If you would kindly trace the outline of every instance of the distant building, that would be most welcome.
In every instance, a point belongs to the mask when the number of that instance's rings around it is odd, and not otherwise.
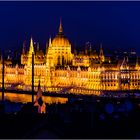
[[[39,76],[42,90],[49,91],[55,91],[59,92],[64,91],[76,93],[91,94],[93,90],[127,90],[140,89],[140,68],[139,64],[138,59],[132,59],[135,61],[130,61],[130,56],[128,55],[115,57],[114,56],[115,60],[105,56],[102,45],[100,47],[100,52],[98,53],[94,50],[93,52],[89,44],[86,45],[90,47],[85,48],[85,52],[77,53],[76,49],[72,55],[71,51],[71,44],[64,34],[63,32],[62,23],[60,22],[59,30],[57,35],[53,40],[49,39],[49,43],[46,46],[46,53],[39,49],[39,43],[35,49],[32,37],[31,37],[29,52],[26,49],[24,44],[21,56],[21,65],[14,65],[9,62],[5,63],[5,87],[12,86],[10,85],[14,83],[20,85],[16,87],[21,88],[25,90],[31,90],[32,78],[32,53],[36,54],[35,55],[34,60],[34,80],[35,90],[37,90]],[[136,55],[135,52],[131,52],[130,55]],[[0,68],[0,75],[2,72]],[[0,65],[2,66],[2,62]]]

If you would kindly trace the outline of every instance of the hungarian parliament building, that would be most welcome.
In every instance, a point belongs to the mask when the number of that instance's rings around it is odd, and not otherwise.
[[[32,90],[32,56],[34,56],[34,88],[36,92],[38,85],[39,78],[40,79],[40,83],[42,91],[57,92],[61,92],[89,94],[99,94],[98,90],[99,91],[110,90],[110,91],[131,90],[136,90],[140,89],[140,68],[138,58],[137,56],[133,61],[126,55],[120,59],[115,58],[110,60],[110,57],[104,55],[104,52],[102,46],[100,46],[98,54],[96,51],[92,51],[92,48],[85,49],[84,53],[77,53],[75,50],[72,54],[71,44],[64,34],[61,21],[60,22],[59,29],[56,37],[52,39],[50,37],[45,53],[38,47],[34,47],[33,39],[31,37],[29,49],[27,52],[24,45],[21,56],[21,60],[20,64],[15,65],[11,62],[9,60],[5,60],[4,69],[4,78],[5,88],[9,88],[16,84],[16,89],[28,90]],[[0,72],[1,88],[2,86],[2,68],[1,68]],[[1,67],[2,67],[2,59],[1,60]]]

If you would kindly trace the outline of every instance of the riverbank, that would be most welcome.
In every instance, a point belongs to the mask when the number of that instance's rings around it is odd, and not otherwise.
[[[11,113],[9,114],[3,113],[1,108],[0,115],[0,126],[1,124],[0,131],[1,131],[0,138],[49,138],[65,138],[140,138],[140,120],[139,122],[140,114],[140,100],[133,98],[123,98],[119,99],[115,98],[114,99],[108,98],[100,98],[88,101],[84,100],[70,100],[64,104],[58,103],[46,104],[46,114],[38,114],[37,109],[32,103],[28,103],[23,105],[20,110],[15,113]]]
[[[56,91],[52,92],[47,91],[43,92],[42,91],[43,96],[57,97],[70,98],[88,97],[90,98],[91,97],[110,97],[114,98],[119,97],[119,98],[131,96],[136,96],[140,98],[140,90],[92,90],[84,89],[87,90],[87,94],[86,92],[80,93],[73,92],[73,93],[65,91],[57,92]],[[13,93],[22,94],[33,95],[31,94],[36,95],[37,93],[37,91],[34,91],[34,94],[33,92],[29,90],[27,91],[28,90],[10,89],[4,89],[4,92],[7,93]],[[2,88],[0,88],[0,92],[2,92]],[[92,93],[88,93],[89,90]],[[81,90],[83,90],[82,88]],[[80,91],[80,88],[79,89]]]

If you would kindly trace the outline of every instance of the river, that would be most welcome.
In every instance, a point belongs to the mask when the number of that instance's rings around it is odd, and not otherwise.
[[[26,94],[12,93],[4,93],[4,99],[7,100],[14,102],[20,102],[25,103],[33,101],[32,100],[32,95]],[[42,98],[44,102],[49,104],[56,103],[65,103],[69,100],[67,98],[57,97],[43,96],[42,97]],[[0,92],[0,101],[2,98],[2,92]],[[36,100],[36,95],[34,95],[34,100]]]

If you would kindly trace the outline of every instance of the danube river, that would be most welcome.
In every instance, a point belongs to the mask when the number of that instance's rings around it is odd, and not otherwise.
[[[13,93],[4,93],[4,99],[7,100],[14,102],[20,102],[25,103],[33,101],[32,100],[32,95],[27,94]],[[43,96],[42,97],[42,98],[44,102],[49,104],[56,103],[65,103],[69,100],[67,98],[57,97]],[[2,92],[0,92],[0,101],[2,97]],[[36,100],[36,95],[34,95],[34,100]]]

